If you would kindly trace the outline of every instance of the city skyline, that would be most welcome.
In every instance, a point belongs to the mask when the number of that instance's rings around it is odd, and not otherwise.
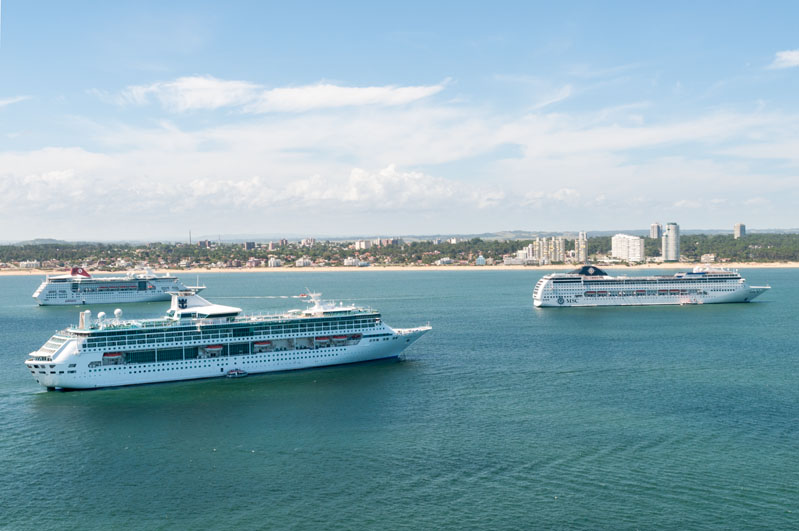
[[[799,45],[794,26],[799,5],[735,6],[719,10],[711,5],[550,5],[525,3],[387,6],[365,9],[358,3],[307,6],[203,3],[37,3],[3,2],[0,50],[0,240],[178,240],[185,234],[302,234],[335,237],[352,235],[462,234],[518,230],[552,232],[649,227],[654,218],[679,220],[681,227],[731,228],[745,218],[747,228],[793,229],[799,200],[799,105],[791,88],[799,75]]]

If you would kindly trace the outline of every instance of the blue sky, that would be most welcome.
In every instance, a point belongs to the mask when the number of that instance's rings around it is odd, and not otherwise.
[[[799,198],[799,3],[672,3],[652,7],[643,3],[413,2],[384,6],[371,2],[33,2],[3,1],[0,40],[0,241],[45,237],[72,239],[170,239],[188,234],[251,233],[329,235],[379,235],[483,232],[509,229],[563,231],[644,228],[654,221],[678,221],[685,229],[728,228],[740,220],[752,228],[796,228]]]

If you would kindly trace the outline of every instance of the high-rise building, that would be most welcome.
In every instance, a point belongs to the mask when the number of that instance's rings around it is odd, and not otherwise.
[[[587,232],[579,232],[578,237],[575,241],[575,255],[577,262],[583,263],[587,262],[588,255],[587,250]]]
[[[662,237],[662,226],[659,222],[655,222],[650,225],[650,233],[649,237],[653,239],[658,239]]]
[[[621,259],[628,262],[642,262],[645,260],[644,239],[640,237],[623,234],[618,234],[612,237],[612,245],[611,256]]]
[[[734,239],[738,239],[746,235],[746,228],[745,224],[741,223],[738,223],[734,225]]]
[[[680,240],[679,225],[674,222],[668,222],[665,227],[662,238],[662,257],[664,261],[679,261],[680,257]]]

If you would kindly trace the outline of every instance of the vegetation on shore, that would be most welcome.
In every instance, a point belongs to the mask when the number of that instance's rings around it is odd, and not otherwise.
[[[142,263],[155,267],[178,268],[214,266],[219,267],[239,267],[247,265],[263,266],[270,257],[281,260],[285,266],[293,266],[296,259],[305,257],[315,264],[343,265],[345,258],[357,258],[365,263],[399,265],[428,265],[446,257],[456,264],[472,264],[480,254],[490,262],[501,263],[503,258],[530,244],[533,240],[486,240],[475,238],[454,243],[425,241],[405,242],[356,250],[351,242],[316,242],[312,245],[303,245],[293,242],[275,246],[271,250],[265,243],[248,250],[240,243],[214,243],[207,247],[182,243],[152,243],[140,245],[92,243],[50,243],[0,246],[0,264],[13,267],[24,261],[37,261],[45,268],[61,268],[76,265],[85,265],[102,269],[126,269]],[[730,235],[691,235],[681,237],[681,254],[687,261],[699,261],[703,255],[714,255],[717,262],[782,262],[799,261],[799,234],[751,234],[736,240]],[[588,253],[592,259],[610,254],[611,237],[593,237],[588,239]],[[648,257],[660,257],[660,240],[645,238],[645,250]],[[566,249],[574,249],[574,240],[567,240]]]

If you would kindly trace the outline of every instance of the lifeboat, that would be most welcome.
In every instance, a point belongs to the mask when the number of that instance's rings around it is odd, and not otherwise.
[[[335,340],[346,340],[347,338],[347,336],[343,335],[339,335],[337,336],[333,336],[332,339]]]
[[[103,359],[121,359],[124,355],[120,352],[109,352],[103,354]]]
[[[209,345],[205,347],[205,351],[210,354],[217,354],[221,353],[223,349],[223,345]]]
[[[268,341],[260,341],[254,342],[253,346],[254,348],[254,352],[258,353],[268,351],[272,348],[272,342],[267,340]]]
[[[330,337],[326,336],[321,336],[319,337],[315,337],[316,341],[329,341],[330,339]]]
[[[360,334],[354,334],[350,336],[349,335],[349,339],[353,340],[357,340],[361,339],[362,335]]]

